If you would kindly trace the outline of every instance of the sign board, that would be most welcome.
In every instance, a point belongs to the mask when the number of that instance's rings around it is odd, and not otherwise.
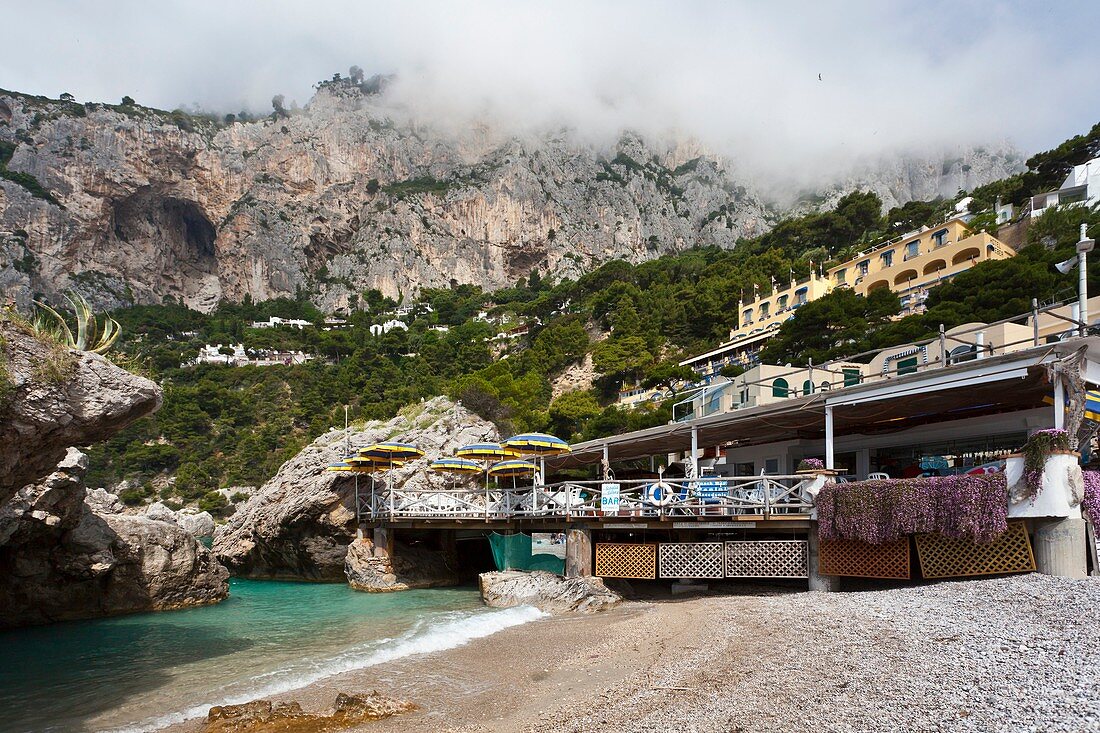
[[[609,522],[601,525],[602,528],[609,529],[645,529],[649,527],[648,523],[613,523]]]
[[[733,521],[729,522],[673,522],[673,527],[679,529],[747,529],[756,527],[758,523],[751,521]]]
[[[949,467],[947,459],[941,456],[923,456],[919,462],[919,466],[922,470],[945,469]]]
[[[718,499],[725,498],[728,492],[726,483],[722,481],[710,480],[702,480],[694,482],[695,495],[702,499]]]
[[[601,488],[600,505],[602,514],[614,514],[618,513],[620,505],[620,484],[616,483],[602,483]]]

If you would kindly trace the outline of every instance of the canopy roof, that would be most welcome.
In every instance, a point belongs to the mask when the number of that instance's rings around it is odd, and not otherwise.
[[[599,464],[606,444],[609,461],[615,462],[691,450],[693,428],[697,431],[699,448],[710,446],[747,446],[797,439],[823,439],[825,434],[824,414],[826,403],[833,407],[834,435],[891,433],[924,424],[1042,407],[1052,388],[1043,365],[1087,344],[1091,355],[1100,360],[1100,339],[1091,337],[959,364],[806,396],[785,399],[777,403],[731,411],[575,444],[571,453],[545,459],[548,470]],[[1090,362],[1087,377],[1093,382],[1100,374]]]

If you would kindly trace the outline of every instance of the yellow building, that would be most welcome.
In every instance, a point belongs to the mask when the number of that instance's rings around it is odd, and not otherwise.
[[[809,278],[797,282],[792,280],[788,286],[782,289],[777,289],[767,296],[757,298],[749,303],[739,303],[739,326],[729,332],[731,341],[754,334],[758,334],[777,329],[781,323],[792,317],[797,308],[828,293],[833,287],[831,281],[814,273]]]
[[[902,316],[922,312],[929,289],[982,261],[1007,259],[1015,254],[1013,250],[985,232],[971,233],[963,219],[955,218],[935,227],[916,232],[876,246],[839,265],[829,269],[826,275],[833,287],[850,287],[863,296],[878,288],[888,288],[898,294],[902,302]]]

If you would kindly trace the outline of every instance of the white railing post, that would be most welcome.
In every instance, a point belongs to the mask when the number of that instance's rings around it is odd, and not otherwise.
[[[834,431],[833,406],[827,404],[824,409],[825,413],[825,469],[834,470]]]

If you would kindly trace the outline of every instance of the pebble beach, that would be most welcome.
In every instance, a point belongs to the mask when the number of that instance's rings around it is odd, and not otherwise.
[[[713,733],[803,730],[834,731],[1100,731],[1100,582],[1033,575],[836,593],[799,592],[764,588],[722,589],[726,594],[630,603],[596,616],[556,616],[509,629],[449,651],[404,659],[384,667],[336,676],[281,698],[321,708],[338,692],[378,692],[414,702],[420,709],[357,729],[382,732],[443,731],[462,733],[493,731],[685,731]]]

